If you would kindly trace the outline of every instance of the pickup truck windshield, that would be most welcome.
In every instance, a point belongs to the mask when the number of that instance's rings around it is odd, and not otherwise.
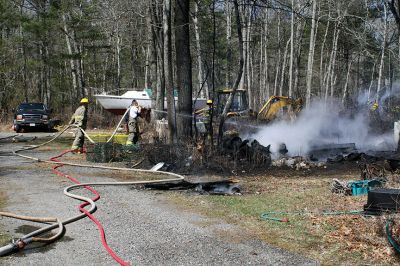
[[[18,108],[20,110],[44,110],[46,109],[44,105],[45,104],[37,103],[22,103],[24,104],[20,104]]]

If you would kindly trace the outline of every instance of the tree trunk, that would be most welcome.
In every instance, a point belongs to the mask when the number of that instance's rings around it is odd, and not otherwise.
[[[164,42],[162,24],[163,26],[163,8],[159,8],[159,1],[150,2],[151,16],[151,21],[152,25],[151,29],[153,38],[154,51],[156,63],[156,79],[155,102],[154,111],[156,119],[162,119],[164,110],[165,86],[164,56]]]
[[[278,47],[278,57],[276,61],[275,74],[274,89],[273,94],[276,95],[277,95],[278,83],[279,77],[280,71],[279,73],[281,62],[281,40],[280,33],[281,19],[279,11],[277,15],[278,17],[277,33]]]
[[[238,41],[238,51],[240,56],[237,76],[231,92],[228,98],[220,118],[218,137],[218,144],[220,144],[222,140],[223,134],[223,129],[224,123],[226,119],[227,114],[231,107],[233,101],[234,95],[239,86],[243,71],[244,60],[243,55],[243,42],[242,29],[240,17],[239,8],[237,0],[233,0],[234,7],[236,18],[237,29]]]
[[[293,70],[294,52],[294,12],[295,14],[294,5],[294,0],[291,0],[291,6],[292,10],[291,15],[291,28],[290,47],[290,53],[289,72],[289,81],[288,96],[290,97],[292,96],[293,82]]]
[[[298,90],[299,76],[300,71],[299,71],[301,63],[302,55],[301,57],[302,50],[303,44],[302,46],[303,39],[303,35],[305,27],[305,23],[299,18],[297,24],[296,32],[295,34],[296,48],[294,52],[295,54],[294,59],[295,57],[295,61],[293,62],[294,68],[293,74],[294,78],[292,93],[292,96],[295,95],[298,97],[298,95],[304,95],[304,92],[299,92]]]
[[[72,46],[72,39],[73,33],[69,31],[69,29],[67,25],[67,16],[68,15],[64,14],[62,15],[64,32],[65,35],[67,48],[68,54],[70,57],[69,61],[70,61],[72,83],[72,85],[74,93],[76,93],[79,91],[77,81],[78,80],[77,75],[77,70],[76,61],[72,58],[74,54],[74,52]],[[79,98],[79,93],[78,96]]]
[[[226,56],[226,71],[225,84],[226,88],[230,88],[232,84],[231,83],[231,74],[232,54],[231,42],[232,34],[232,30],[231,26],[232,22],[231,15],[231,9],[232,11],[230,0],[226,0],[225,2],[226,22],[226,43],[227,47]]]
[[[332,56],[333,55],[332,59],[330,79],[330,97],[333,98],[335,89],[336,81],[336,62],[338,46],[338,40],[340,35],[341,29],[340,31],[340,26],[339,24],[334,33],[334,37],[333,50]]]
[[[328,19],[324,36],[321,47],[320,54],[320,63],[319,70],[320,88],[320,94],[321,98],[323,94],[323,90],[325,87],[325,81],[324,62],[324,58],[326,39],[327,41],[327,37],[329,30],[330,22]]]
[[[310,35],[310,39],[309,50],[307,66],[306,83],[306,107],[309,107],[311,100],[312,86],[313,66],[314,58],[315,38],[316,18],[316,9],[317,5],[316,1],[318,0],[313,0],[312,15],[312,23]]]
[[[343,90],[342,101],[343,106],[346,106],[348,98],[348,85],[350,77],[351,65],[352,67],[353,59],[351,58],[350,57],[349,62],[347,67],[347,71],[346,78],[344,88]]]
[[[400,5],[400,1],[398,0],[397,1],[397,6],[395,0],[389,0],[388,3],[391,11],[395,19],[399,34],[400,34],[400,11],[399,13]],[[385,17],[386,15],[386,6],[385,8]]]
[[[251,31],[252,27],[251,16],[252,8],[249,8],[248,13],[248,17],[246,35],[246,49],[245,53],[246,57],[246,75],[247,79],[246,82],[248,94],[249,102],[249,107],[250,109],[254,109],[254,99],[255,99],[251,84],[252,84],[251,69],[251,51],[250,47],[251,39]]]
[[[149,82],[149,77],[150,59],[150,48],[151,44],[148,39],[147,41],[145,55],[145,71],[144,84],[144,88],[148,88]],[[133,66],[132,67],[133,69]]]
[[[259,87],[259,92],[258,99],[257,104],[256,102],[257,108],[261,103],[261,99],[264,98],[264,92],[265,88],[264,77],[264,40],[266,33],[265,34],[265,29],[264,25],[261,29],[260,39],[259,64],[259,81],[258,79]],[[264,20],[263,23],[265,23]]]
[[[243,38],[246,38],[242,40],[243,45],[243,49],[242,51],[244,60],[243,64],[243,68],[241,78],[238,89],[244,90],[245,85],[245,81],[247,64],[247,46],[248,44],[246,40],[247,40],[248,25],[247,24],[249,18],[247,18],[247,12],[246,14],[247,6],[245,5],[241,8],[243,20],[244,28],[242,28]]]
[[[117,71],[116,85],[115,83],[116,88],[120,88],[121,82],[121,61],[120,57],[121,49],[121,39],[119,31],[119,26],[117,21],[116,26],[116,46],[115,50],[116,54],[116,73]]]
[[[177,78],[178,102],[177,130],[179,139],[188,139],[192,137],[192,67],[190,51],[189,19],[190,4],[190,0],[176,0],[175,11],[175,43]]]
[[[374,63],[372,69],[372,73],[370,83],[368,89],[368,95],[367,100],[368,104],[370,102],[371,94],[371,90],[373,85],[374,79],[376,68],[376,66],[377,60],[374,60]]]
[[[329,90],[330,92],[331,97],[333,97],[334,74],[335,61],[337,44],[339,34],[338,23],[337,23],[334,28],[333,38],[332,49],[330,55],[327,72],[326,74],[327,76],[325,86],[325,103],[327,103],[329,94]]]
[[[157,52],[155,32],[153,29],[152,16],[153,9],[152,8],[152,3],[149,3],[149,7],[147,9],[146,24],[147,22],[147,46],[146,65],[146,69],[145,88],[151,89],[152,93],[151,100],[152,101],[151,105],[153,110],[154,110],[156,106],[157,92],[156,88],[157,84]],[[152,116],[156,119],[159,119],[159,112],[152,112]]]
[[[171,27],[171,0],[164,0],[163,5],[163,25],[164,47],[164,66],[165,80],[165,84],[167,95],[167,102],[168,130],[169,128],[168,138],[170,145],[176,141],[175,134],[176,134],[175,111],[174,89],[173,80],[172,52]]]
[[[285,76],[286,65],[287,59],[287,55],[289,44],[291,40],[289,39],[286,44],[285,48],[284,53],[282,64],[281,73],[281,77],[279,91],[279,95],[282,96],[284,92],[283,91]]]
[[[202,60],[201,44],[200,39],[200,33],[198,19],[198,6],[197,1],[194,1],[195,11],[193,19],[195,35],[197,52],[198,75],[198,86],[197,90],[198,92],[196,95],[201,92],[201,96],[205,98],[209,98],[209,93],[207,83],[205,79],[204,78]]]
[[[264,40],[264,47],[261,48],[264,49],[264,66],[263,85],[263,96],[260,100],[260,105],[263,105],[266,100],[269,99],[270,95],[269,73],[268,48],[268,13],[267,11],[265,15],[264,28],[264,33],[265,31]]]
[[[386,46],[387,34],[387,11],[386,4],[384,4],[384,25],[383,40],[381,48],[381,57],[378,74],[377,91],[375,99],[376,102],[380,101],[379,100],[382,83],[383,70],[384,66],[385,50]]]

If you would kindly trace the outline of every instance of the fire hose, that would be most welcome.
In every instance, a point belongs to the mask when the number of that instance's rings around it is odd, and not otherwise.
[[[399,254],[400,252],[400,244],[395,239],[393,235],[392,228],[394,224],[394,223],[393,219],[389,219],[386,221],[385,230],[387,239],[390,245],[393,247],[397,254]]]
[[[64,189],[64,194],[67,196],[84,202],[80,207],[81,214],[68,218],[60,222],[57,218],[49,218],[23,217],[23,216],[7,213],[5,216],[19,219],[24,218],[30,218],[25,220],[44,222],[57,222],[32,232],[23,236],[15,242],[0,248],[0,256],[4,256],[16,251],[23,249],[26,245],[32,242],[42,242],[47,241],[46,243],[54,241],[61,237],[64,230],[65,225],[79,220],[87,216],[93,220],[97,225],[101,233],[103,245],[104,245],[110,255],[119,263],[123,265],[128,265],[128,264],[116,256],[114,252],[109,248],[105,240],[104,230],[103,230],[101,225],[91,214],[95,212],[96,208],[95,201],[100,198],[99,194],[88,186],[121,186],[142,184],[159,183],[183,180],[185,178],[181,175],[169,172],[139,169],[116,167],[112,167],[97,165],[92,165],[62,162],[57,159],[70,151],[65,151],[59,155],[54,157],[49,160],[45,160],[21,154],[19,152],[35,149],[48,144],[62,135],[71,125],[65,127],[62,131],[53,138],[45,142],[38,145],[34,145],[13,151],[14,155],[27,159],[57,165],[53,167],[53,171],[60,175],[68,178],[77,184],[69,186]],[[69,176],[64,174],[56,169],[64,165],[91,168],[124,171],[128,171],[140,173],[151,173],[159,175],[166,175],[171,176],[174,178],[142,181],[120,182],[111,182],[81,183]],[[92,191],[97,196],[93,199],[69,192],[73,189],[80,188],[81,186]],[[46,239],[38,238],[37,236],[57,228],[59,226],[59,232],[53,237]],[[78,127],[91,142],[94,143],[83,129]],[[84,207],[90,205],[89,209],[86,210]],[[0,213],[3,217],[4,213]]]
[[[280,218],[275,216],[280,215],[304,215],[309,214],[326,216],[335,215],[365,215],[363,210],[352,210],[350,211],[332,211],[314,212],[294,211],[290,212],[284,211],[275,211],[265,212],[260,215],[261,220],[268,220],[286,223],[290,222],[289,221],[288,217]]]

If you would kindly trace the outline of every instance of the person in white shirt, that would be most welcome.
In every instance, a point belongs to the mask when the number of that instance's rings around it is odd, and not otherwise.
[[[136,100],[134,99],[131,104],[130,109],[128,113],[129,114],[128,123],[128,129],[129,133],[128,138],[125,145],[129,145],[136,144],[139,138],[139,134],[138,117],[140,116],[141,108]]]

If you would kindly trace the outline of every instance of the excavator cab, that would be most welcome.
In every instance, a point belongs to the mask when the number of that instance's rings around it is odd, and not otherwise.
[[[230,109],[227,115],[227,117],[247,115],[249,110],[248,105],[247,94],[245,90],[238,89],[235,93],[233,101]],[[222,90],[219,90],[217,96],[217,116],[221,115],[224,109],[226,103],[229,96],[232,91],[232,89],[226,89]]]

